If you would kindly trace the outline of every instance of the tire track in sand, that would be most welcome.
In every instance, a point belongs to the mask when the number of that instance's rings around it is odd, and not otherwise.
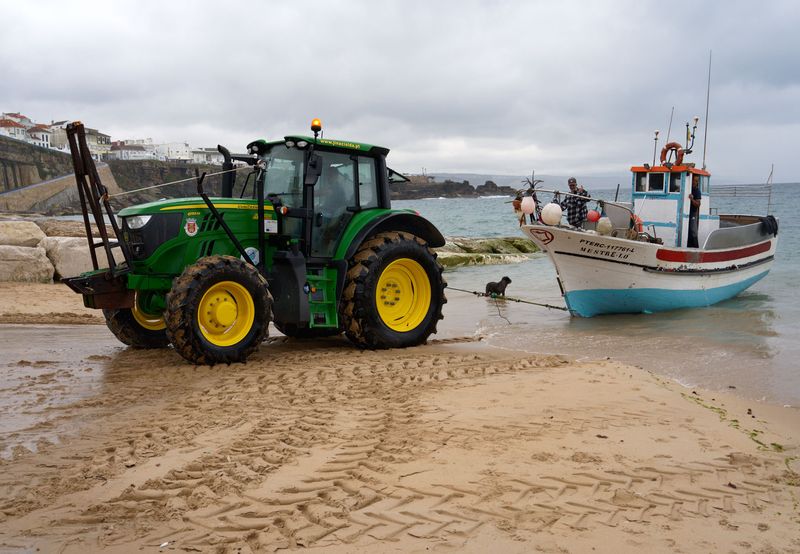
[[[489,445],[556,441],[565,435],[592,436],[625,427],[638,418],[663,419],[669,415],[634,403],[613,411],[600,404],[596,410],[546,409],[538,420],[498,423],[488,416],[471,427],[450,420],[451,414],[430,402],[431,393],[451,387],[475,388],[497,378],[534,371],[546,376],[563,362],[558,356],[521,358],[456,350],[445,352],[422,348],[388,352],[354,352],[340,340],[322,341],[316,345],[280,340],[262,348],[250,364],[230,367],[177,369],[170,379],[160,379],[162,398],[134,410],[135,400],[123,404],[123,412],[57,449],[59,459],[82,458],[48,468],[46,453],[29,455],[36,479],[8,490],[15,500],[43,495],[50,501],[65,501],[71,488],[60,489],[53,483],[65,466],[74,476],[96,468],[100,459],[121,451],[147,469],[135,480],[125,463],[104,475],[105,482],[84,485],[99,500],[91,505],[47,512],[38,502],[5,513],[22,537],[33,522],[49,519],[48,534],[56,544],[80,550],[82,544],[127,548],[169,543],[179,548],[202,550],[249,547],[253,551],[328,545],[360,547],[410,537],[419,542],[456,545],[489,526],[511,532],[546,532],[564,526],[579,530],[711,518],[719,519],[738,510],[762,510],[786,505],[787,500],[766,477],[773,470],[768,459],[733,455],[729,458],[643,466],[621,461],[598,468],[579,459],[566,462],[568,471],[548,472],[546,463],[513,474],[479,472],[466,482],[436,471],[435,456],[487,455]],[[125,390],[144,391],[153,374],[143,371],[141,375],[119,375],[114,398],[121,399]],[[120,490],[112,496],[93,493],[116,487]],[[150,443],[163,442],[144,448],[141,444],[150,432]],[[92,438],[103,427],[100,441]]]

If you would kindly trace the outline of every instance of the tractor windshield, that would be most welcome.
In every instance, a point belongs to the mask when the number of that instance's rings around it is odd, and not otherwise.
[[[303,170],[304,160],[303,151],[293,148],[288,148],[282,145],[276,145],[266,156],[267,167],[265,189],[265,196],[272,195],[278,196],[284,205],[291,207],[301,207],[303,202]]]

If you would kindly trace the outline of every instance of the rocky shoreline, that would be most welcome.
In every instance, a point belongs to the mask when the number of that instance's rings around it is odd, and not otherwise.
[[[86,240],[83,222],[43,218],[30,215],[14,219],[0,220],[0,282],[20,282],[51,283],[65,277],[71,277],[92,269],[91,260]],[[440,261],[447,270],[461,266],[518,263],[525,261],[538,250],[532,242],[520,237],[469,238],[465,237],[448,237],[446,245],[436,250]],[[107,228],[109,234],[113,235],[113,229]]]

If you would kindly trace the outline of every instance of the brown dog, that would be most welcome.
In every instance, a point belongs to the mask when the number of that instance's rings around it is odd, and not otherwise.
[[[505,291],[508,284],[512,282],[510,278],[505,276],[498,282],[490,282],[486,284],[485,293],[486,296],[489,296],[493,294],[499,296],[505,296]]]

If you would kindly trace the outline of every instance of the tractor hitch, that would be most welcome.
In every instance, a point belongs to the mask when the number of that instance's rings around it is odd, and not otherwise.
[[[97,309],[105,308],[112,309],[133,308],[135,300],[135,290],[128,289],[126,275],[108,269],[104,269],[61,280],[74,291],[82,295],[85,307]]]

